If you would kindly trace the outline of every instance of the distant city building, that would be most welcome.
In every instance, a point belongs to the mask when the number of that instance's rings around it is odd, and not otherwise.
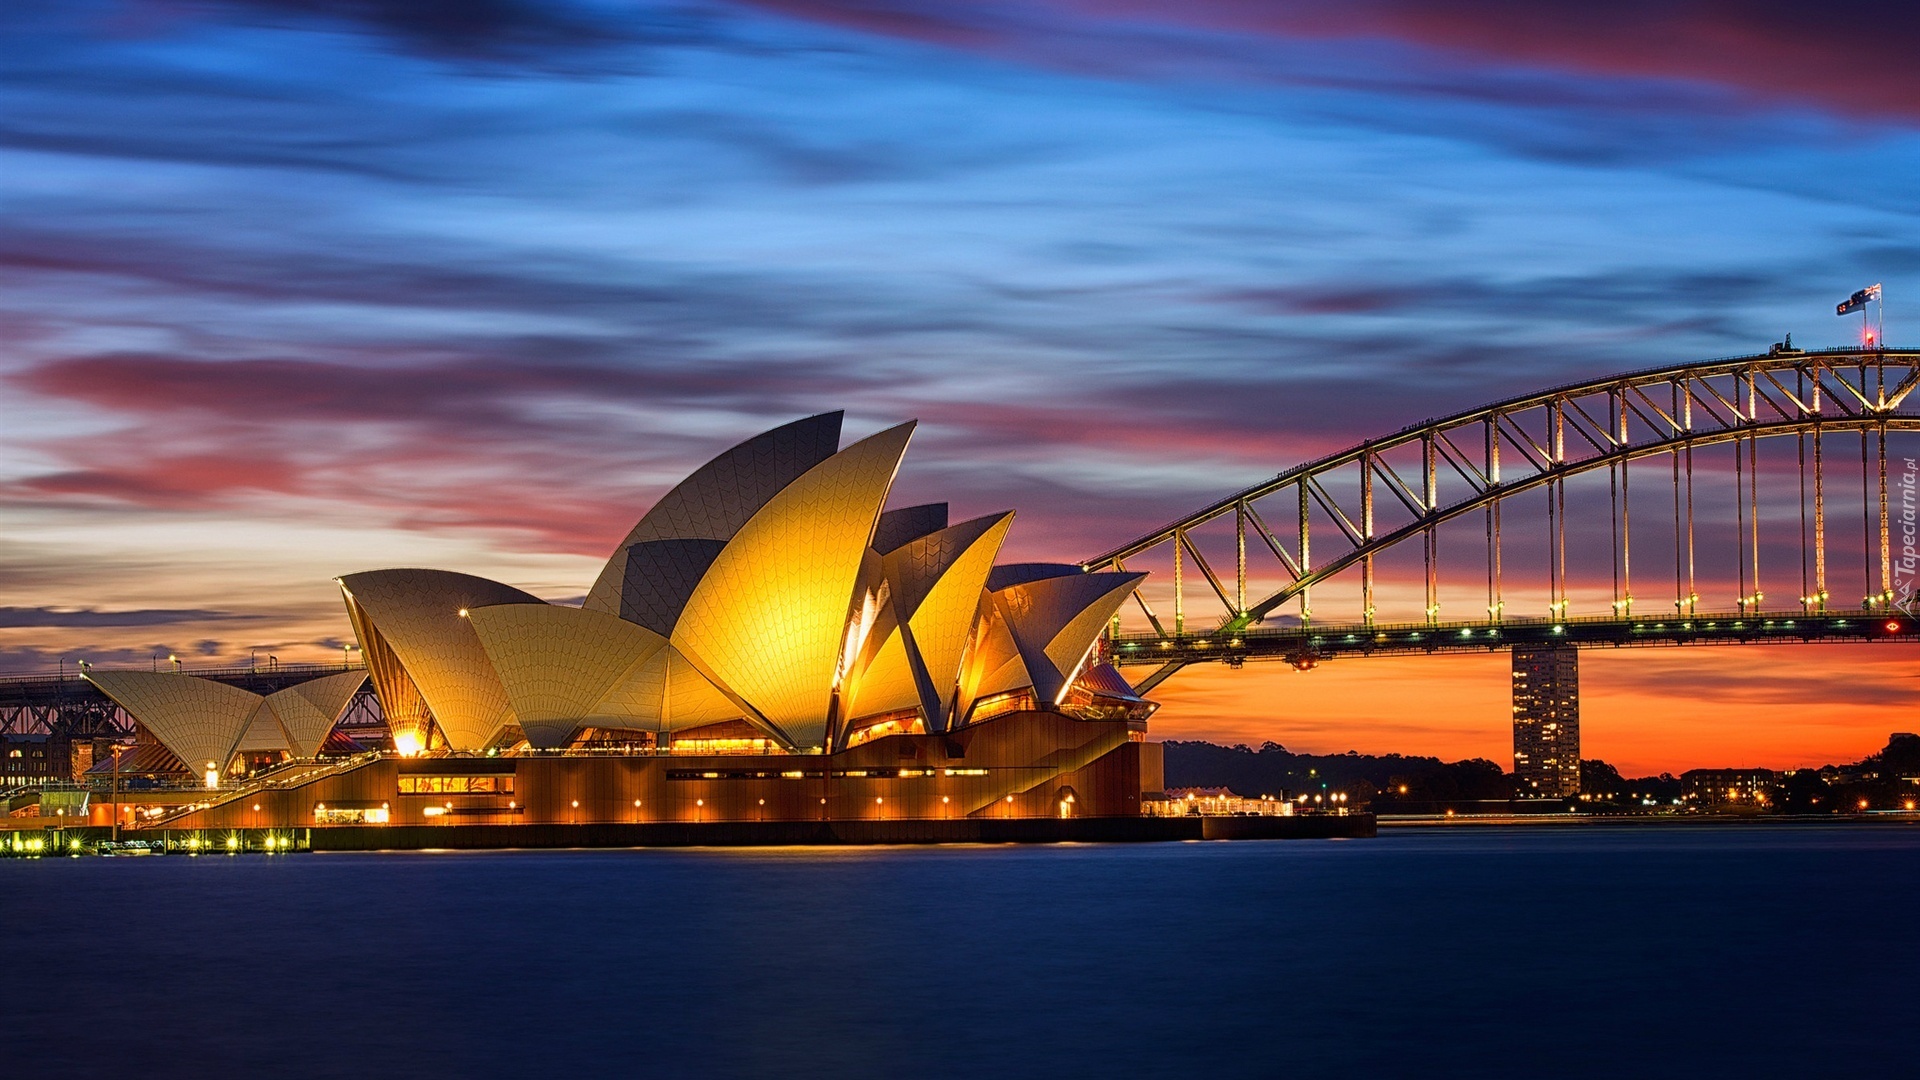
[[[74,746],[65,736],[42,734],[10,734],[0,737],[0,790],[71,781],[74,777]]]
[[[1515,792],[1521,798],[1562,798],[1577,795],[1580,789],[1580,756],[1577,649],[1569,645],[1516,645],[1512,651],[1512,692]]]
[[[1769,798],[1777,778],[1773,770],[1757,769],[1701,769],[1684,772],[1681,777],[1688,804],[1703,806],[1743,805],[1763,805]]]

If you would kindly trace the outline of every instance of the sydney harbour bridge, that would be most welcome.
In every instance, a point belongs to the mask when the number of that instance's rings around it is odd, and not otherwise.
[[[1533,392],[1404,428],[1291,468],[1082,563],[1086,569],[1152,570],[1102,645],[1145,693],[1190,664],[1278,660],[1303,669],[1334,658],[1508,650],[1520,659],[1599,647],[1920,641],[1908,609],[1915,580],[1915,488],[1920,426],[1920,352],[1880,348],[1803,351],[1782,344],[1760,355],[1641,370]],[[129,730],[127,717],[77,677],[0,679],[0,734],[66,730],[79,735]],[[242,683],[295,680],[334,669],[195,673]]]
[[[1920,352],[1884,349],[1807,352],[1776,345],[1768,354],[1644,370],[1543,390],[1415,425],[1299,465],[1085,562],[1086,569],[1153,569],[1135,597],[1134,619],[1117,621],[1108,643],[1115,663],[1155,669],[1137,682],[1148,689],[1189,664],[1283,657],[1301,668],[1335,656],[1501,649],[1524,643],[1582,647],[1916,640],[1907,609],[1915,576],[1915,477],[1920,438],[1901,453],[1902,434],[1920,430],[1920,411],[1908,403],[1920,381]]]

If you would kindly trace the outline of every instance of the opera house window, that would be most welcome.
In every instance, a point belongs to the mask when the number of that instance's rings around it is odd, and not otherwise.
[[[428,775],[405,775],[398,778],[398,792],[403,795],[486,794],[512,794],[514,790],[514,779],[513,775],[450,776]]]
[[[322,825],[376,824],[387,824],[390,819],[389,808],[384,805],[355,804],[339,805],[317,804],[314,810],[314,823]]]

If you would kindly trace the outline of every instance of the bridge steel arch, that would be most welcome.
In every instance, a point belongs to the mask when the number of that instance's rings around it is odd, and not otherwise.
[[[1777,346],[1767,354],[1654,368],[1556,387],[1421,423],[1290,469],[1081,564],[1088,569],[1124,569],[1128,561],[1170,545],[1173,567],[1171,628],[1139,592],[1135,597],[1157,637],[1186,638],[1186,567],[1189,562],[1229,614],[1211,633],[1247,631],[1297,600],[1302,624],[1312,626],[1311,589],[1332,577],[1359,568],[1363,626],[1374,626],[1374,561],[1399,544],[1420,544],[1426,571],[1426,623],[1439,626],[1437,526],[1477,512],[1486,522],[1488,624],[1504,623],[1501,508],[1518,494],[1547,490],[1551,620],[1567,620],[1566,481],[1603,470],[1612,475],[1614,618],[1632,619],[1632,524],[1625,496],[1634,462],[1670,458],[1674,492],[1676,619],[1704,615],[1693,577],[1693,454],[1702,448],[1733,443],[1741,495],[1738,615],[1762,612],[1757,444],[1762,440],[1797,438],[1802,496],[1800,614],[1814,616],[1829,613],[1826,501],[1828,435],[1859,433],[1864,484],[1877,465],[1877,587],[1852,611],[1885,612],[1896,606],[1887,486],[1887,433],[1920,430],[1920,351],[1887,349],[1805,352]],[[1229,516],[1235,525],[1236,565],[1230,576],[1216,571],[1190,533]],[[1281,587],[1250,599],[1247,559],[1249,530],[1283,570]],[[1253,504],[1277,499],[1287,514],[1276,531]],[[1330,558],[1313,549],[1330,532],[1337,538]]]

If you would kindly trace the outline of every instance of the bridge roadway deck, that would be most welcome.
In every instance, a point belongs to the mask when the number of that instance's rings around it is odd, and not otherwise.
[[[1249,660],[1282,659],[1300,666],[1338,657],[1500,651],[1517,645],[1564,644],[1583,648],[1920,641],[1920,620],[1903,614],[1809,614],[1796,612],[1747,615],[1703,615],[1690,618],[1586,618],[1426,624],[1323,624],[1187,633],[1183,635],[1123,635],[1110,640],[1108,657],[1120,666],[1166,665],[1170,663],[1224,662],[1234,666]]]
[[[108,702],[106,696],[84,678],[78,668],[71,667],[63,674],[0,675],[0,708],[82,701]],[[361,665],[321,664],[288,664],[271,667],[252,667],[185,669],[181,674],[210,679],[243,688],[263,695],[325,675],[358,669]]]

